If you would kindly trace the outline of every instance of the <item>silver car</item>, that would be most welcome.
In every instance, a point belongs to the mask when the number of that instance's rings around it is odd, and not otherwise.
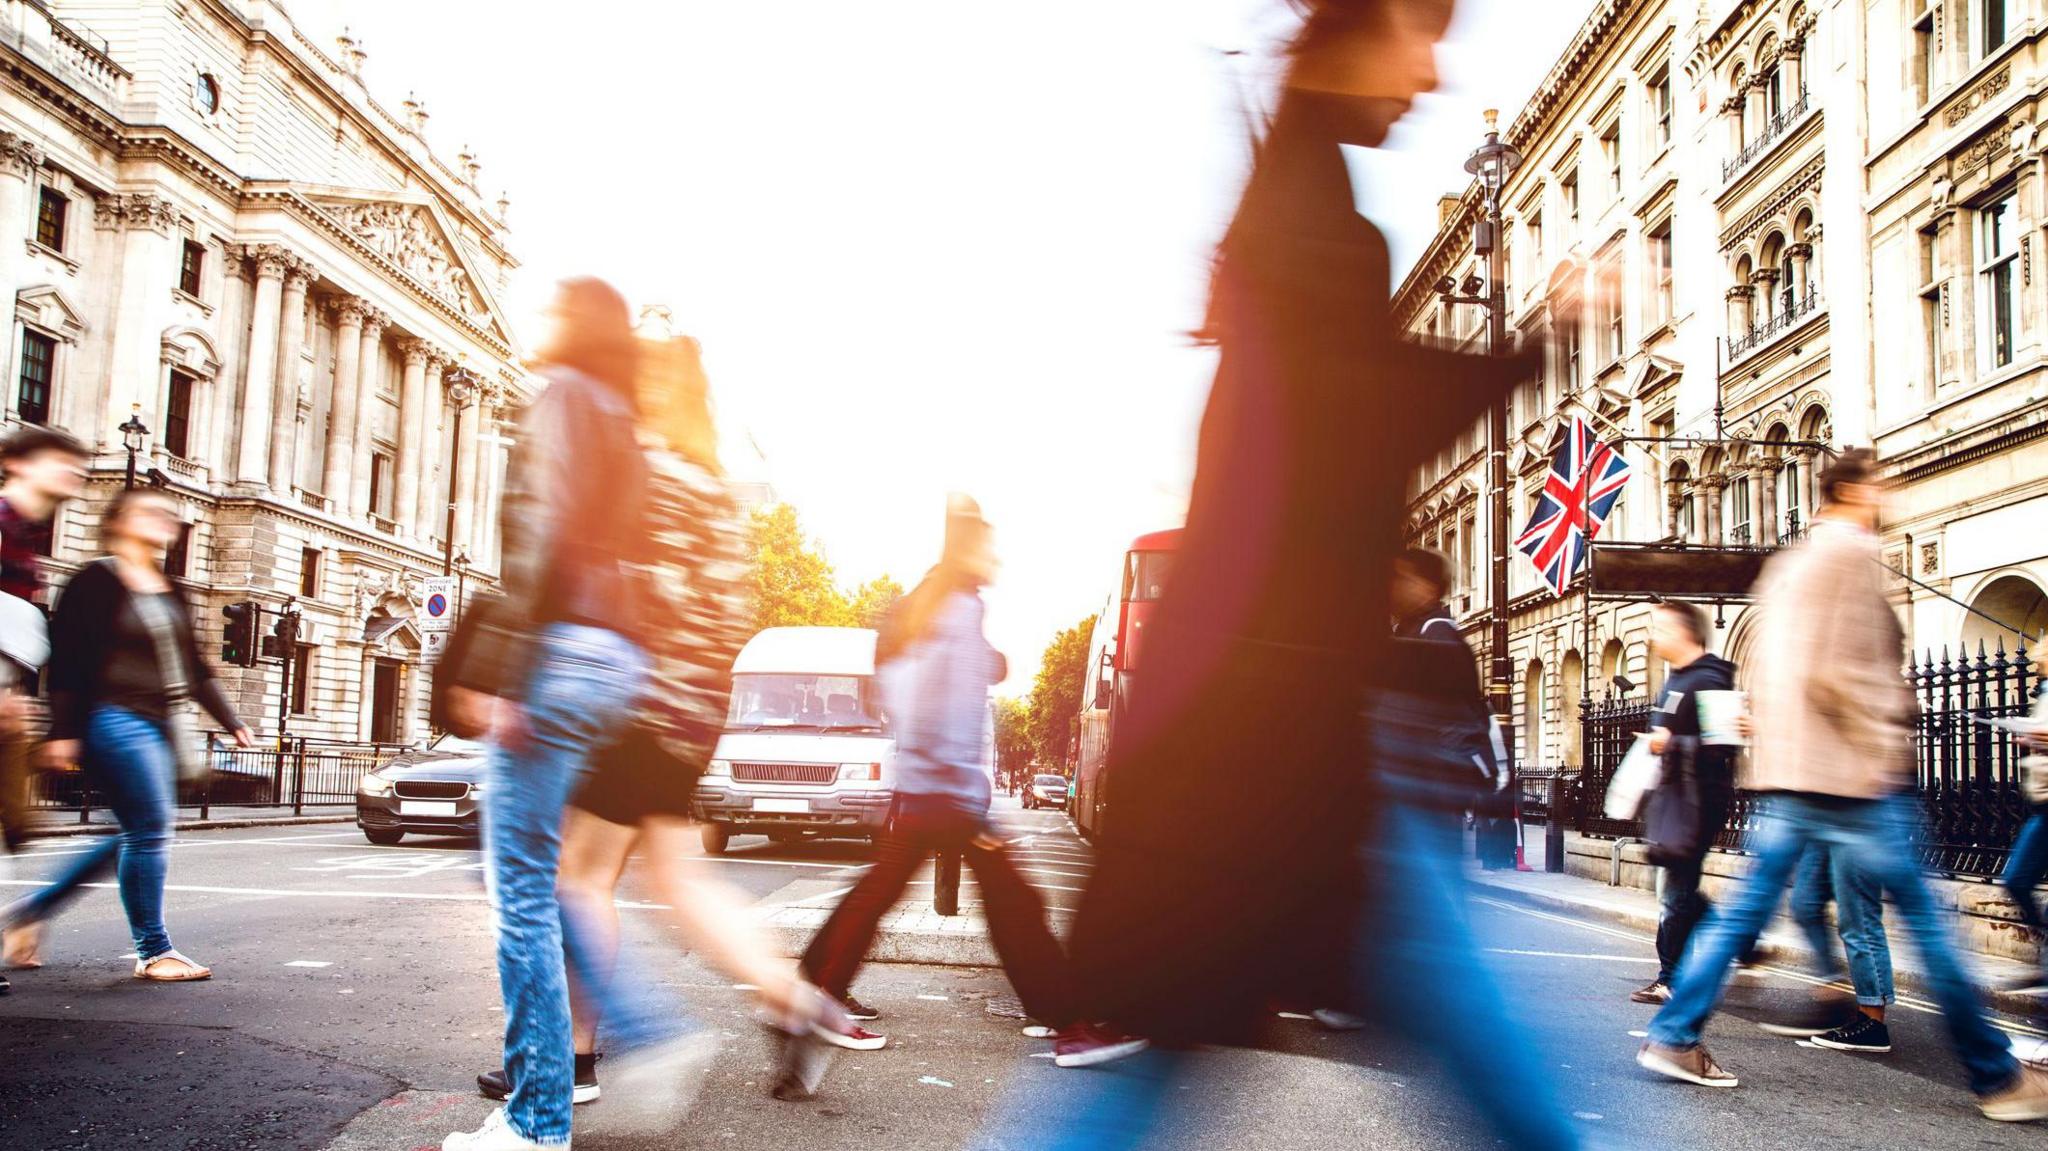
[[[410,751],[362,777],[356,793],[357,825],[372,844],[387,845],[399,843],[407,833],[446,835],[475,835],[479,833],[486,764],[484,745],[445,734],[426,747]]]

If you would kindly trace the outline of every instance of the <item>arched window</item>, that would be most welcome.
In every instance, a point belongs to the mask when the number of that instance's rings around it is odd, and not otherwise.
[[[1577,650],[1567,651],[1561,666],[1560,707],[1559,721],[1563,730],[1564,764],[1571,767],[1581,766],[1582,760],[1582,732],[1581,701],[1584,695],[1584,659]]]
[[[1748,545],[1756,541],[1752,528],[1751,494],[1749,474],[1745,471],[1738,471],[1730,480],[1725,490],[1723,520],[1728,543]]]
[[[1990,620],[1974,614],[1965,614],[1961,636],[1966,654],[1974,655],[1980,644],[1987,652],[1996,651],[2001,644],[2008,654],[2013,653],[2022,635],[2030,651],[2039,649],[2044,632],[2048,632],[2048,596],[2039,585],[2024,576],[2006,575],[1993,580],[1973,597],[1972,608],[1989,616]]]
[[[1688,465],[1682,460],[1672,465],[1670,481],[1673,498],[1673,520],[1666,534],[1682,542],[1690,542],[1695,539],[1696,526],[1694,504],[1695,496],[1691,489],[1691,473]]]
[[[1774,232],[1765,239],[1760,251],[1758,273],[1768,272],[1768,279],[1776,282],[1759,285],[1759,298],[1757,302],[1757,316],[1759,324],[1769,317],[1783,315],[1788,309],[1787,298],[1784,294],[1790,264],[1785,240],[1781,234]]]
[[[1802,504],[1803,481],[1799,456],[1789,453],[1782,457],[1782,464],[1777,474],[1777,488],[1776,501],[1780,519],[1779,532],[1780,543],[1799,538],[1806,521],[1806,514]]]
[[[1544,745],[1546,701],[1543,664],[1541,660],[1530,660],[1524,673],[1522,737],[1519,743],[1522,762],[1529,765],[1542,765],[1546,759]]]

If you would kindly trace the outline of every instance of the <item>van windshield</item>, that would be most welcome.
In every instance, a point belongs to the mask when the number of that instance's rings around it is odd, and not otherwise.
[[[735,674],[727,724],[728,730],[794,729],[834,731],[880,730],[884,721],[878,695],[870,677],[796,674]]]

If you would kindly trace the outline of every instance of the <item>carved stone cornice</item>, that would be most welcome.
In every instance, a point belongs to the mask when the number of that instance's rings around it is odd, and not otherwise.
[[[25,180],[32,177],[45,161],[46,156],[42,148],[33,141],[12,132],[0,132],[0,174],[12,175]]]
[[[1698,484],[1708,491],[1717,495],[1726,489],[1730,481],[1729,477],[1725,473],[1717,472],[1699,477]]]
[[[1766,222],[1772,219],[1797,196],[1810,188],[1816,188],[1822,179],[1825,156],[1815,157],[1781,185],[1777,191],[1746,213],[1734,224],[1720,234],[1720,246],[1723,251],[1729,250]]]
[[[1766,289],[1780,278],[1780,273],[1778,269],[1773,267],[1760,268],[1752,273],[1751,280],[1752,284]]]
[[[145,227],[165,236],[183,220],[183,214],[172,201],[149,193],[112,193],[98,198],[94,203],[95,227],[101,230]]]
[[[1745,284],[1739,284],[1728,289],[1725,294],[1726,299],[1733,301],[1750,299],[1755,293],[1755,287]]]
[[[1725,115],[1734,115],[1742,113],[1746,107],[1746,101],[1744,97],[1738,94],[1723,100],[1720,106],[1720,111]]]
[[[1953,127],[1991,101],[2010,86],[2012,76],[2010,63],[1985,78],[1953,102],[1943,114],[1945,127]]]
[[[1810,259],[1813,253],[1813,247],[1811,243],[1805,242],[1790,244],[1786,249],[1786,255],[1792,258],[1801,260]]]

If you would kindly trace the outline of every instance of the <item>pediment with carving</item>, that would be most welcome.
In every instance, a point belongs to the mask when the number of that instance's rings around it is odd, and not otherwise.
[[[431,208],[424,204],[366,200],[336,200],[315,198],[311,202],[341,224],[343,228],[420,286],[480,325],[490,326],[490,304],[465,260]]]

